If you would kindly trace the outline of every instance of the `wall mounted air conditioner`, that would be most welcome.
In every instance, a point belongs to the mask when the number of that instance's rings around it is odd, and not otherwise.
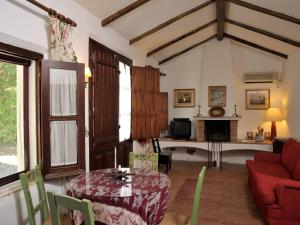
[[[243,79],[244,83],[271,83],[280,81],[279,76],[277,72],[263,72],[259,73],[245,73]]]

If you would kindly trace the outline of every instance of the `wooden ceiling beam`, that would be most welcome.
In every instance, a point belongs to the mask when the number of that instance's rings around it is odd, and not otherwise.
[[[294,23],[300,25],[300,19],[293,17],[283,13],[278,12],[265,8],[240,0],[227,0],[227,1],[235,4],[238,5],[242,6],[246,8],[260,12],[274,17]]]
[[[261,34],[283,42],[297,47],[300,47],[300,42],[295,41],[274,33],[266,31],[265,30],[250,26],[251,25],[244,24],[233,20],[227,19],[226,18],[225,22],[238,26],[251,31]]]
[[[213,35],[208,38],[202,41],[191,46],[186,49],[183,49],[185,50],[179,52],[172,55],[167,58],[166,58],[159,62],[159,66],[160,65],[169,61],[172,59],[177,57],[197,47],[212,39],[216,37],[216,35]]]
[[[216,6],[217,24],[217,39],[220,41],[222,41],[224,36],[224,32],[225,14],[225,0],[216,0]]]
[[[209,0],[191,9],[166,21],[151,29],[141,34],[134,38],[129,41],[130,45],[152,34],[175,22],[201,9],[215,2],[215,0]]]
[[[214,20],[193,30],[178,37],[156,48],[152,50],[147,53],[147,57],[148,57],[168,47],[169,46],[174,44],[196,33],[216,23],[218,21]]]
[[[150,1],[151,0],[138,0],[121,9],[107,17],[101,21],[102,26],[105,26],[116,20],[121,17],[137,8],[146,3]]]
[[[230,39],[238,42],[258,49],[272,54],[280,57],[286,59],[288,58],[288,55],[285,54],[265,47],[257,44],[240,38],[233,35],[228,34],[224,33],[224,37],[226,37]]]

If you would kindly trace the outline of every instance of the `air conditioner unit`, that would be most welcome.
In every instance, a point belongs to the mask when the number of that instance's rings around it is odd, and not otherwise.
[[[244,83],[272,83],[276,81],[280,81],[279,76],[277,72],[262,72],[260,73],[245,73],[243,79]]]

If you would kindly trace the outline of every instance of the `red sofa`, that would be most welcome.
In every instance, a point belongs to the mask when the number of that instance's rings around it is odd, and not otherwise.
[[[249,184],[255,203],[262,213],[265,223],[269,225],[300,225],[300,144],[291,139],[284,144],[283,151],[281,154],[265,153],[259,153],[254,155],[254,160],[247,160],[246,164],[249,172]]]

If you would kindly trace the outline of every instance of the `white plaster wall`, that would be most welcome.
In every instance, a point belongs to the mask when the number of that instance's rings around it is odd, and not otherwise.
[[[193,108],[173,108],[173,89],[180,88],[196,88],[196,105],[201,104],[201,111],[203,115],[208,115],[208,86],[223,85],[227,85],[227,103],[225,108],[227,117],[233,115],[233,105],[238,105],[238,113],[243,116],[239,121],[239,126],[238,139],[245,139],[247,131],[256,131],[256,127],[261,123],[265,127],[265,131],[270,131],[270,123],[264,123],[265,110],[246,110],[245,99],[245,89],[269,88],[271,93],[271,107],[281,107],[281,87],[278,88],[275,84],[244,84],[242,81],[244,72],[265,72],[274,71],[282,74],[283,60],[260,51],[236,44],[225,38],[222,42],[216,40],[212,40],[197,48],[178,57],[171,61],[160,66],[161,71],[168,75],[165,77],[161,78],[161,91],[167,91],[169,94],[169,121],[176,117],[188,117],[192,119],[197,113],[197,107]],[[278,135],[283,137],[284,133],[278,125]],[[193,125],[193,137],[197,136]]]
[[[197,108],[174,108],[173,101],[173,89],[195,89],[195,105],[197,106],[200,102],[200,96],[196,93],[200,93],[200,89],[201,77],[199,73],[201,69],[202,65],[202,60],[203,48],[199,47],[185,54],[181,57],[179,57],[175,60],[165,64],[160,67],[161,71],[167,73],[167,77],[161,77],[160,83],[160,87],[162,92],[168,92],[168,96],[169,98],[168,102],[169,110],[169,120],[172,120],[174,118],[189,118],[193,121],[192,126],[192,136],[196,136],[196,124],[193,118],[193,116],[197,114]]]
[[[283,95],[282,102],[284,113],[286,120],[285,127],[289,136],[294,138],[300,141],[300,121],[299,117],[300,113],[300,103],[299,99],[300,93],[300,65],[299,61],[300,55],[300,50],[289,56],[289,57],[284,68],[283,83]]]
[[[157,62],[151,58],[146,58],[144,54],[136,48],[128,44],[128,40],[112,29],[108,27],[103,28],[100,24],[100,20],[88,11],[72,0],[38,0],[49,7],[54,9],[77,22],[78,26],[74,29],[73,42],[74,48],[79,62],[88,64],[88,41],[90,37],[112,49],[132,59],[134,65],[142,66],[147,65],[157,66]],[[6,43],[42,53],[48,59],[48,16],[45,12],[23,0],[0,0],[0,42]],[[1,224],[12,225],[23,225],[27,224],[27,214],[23,194],[22,192],[18,191],[18,181],[10,187],[0,187],[0,210]],[[64,193],[63,185],[64,181],[59,180],[51,182],[46,182],[46,190],[53,190],[58,193]],[[36,146],[33,144],[31,147],[31,166],[33,167],[36,162]],[[30,115],[31,127],[31,133],[35,133],[35,117],[34,113]],[[30,95],[31,101],[35,96],[35,92],[31,90]],[[31,192],[36,199],[37,193],[35,189]],[[88,156],[89,149],[86,143],[86,156]],[[86,104],[86,115],[88,115],[88,109]],[[86,125],[88,128],[87,118],[86,116]],[[34,143],[34,139],[31,138],[31,142]],[[88,101],[86,92],[86,102]],[[34,102],[32,105],[34,111]]]

